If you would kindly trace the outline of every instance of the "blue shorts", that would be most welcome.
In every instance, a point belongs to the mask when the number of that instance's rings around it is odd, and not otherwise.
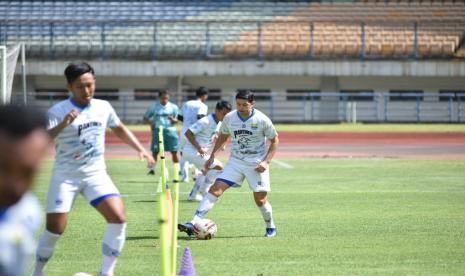
[[[164,149],[166,151],[173,152],[177,152],[179,149],[179,143],[178,136],[175,129],[171,127],[171,129],[163,129]],[[159,148],[159,138],[158,134],[159,132],[159,128],[155,128],[152,133],[152,139],[151,148],[152,152],[158,153],[160,151]]]

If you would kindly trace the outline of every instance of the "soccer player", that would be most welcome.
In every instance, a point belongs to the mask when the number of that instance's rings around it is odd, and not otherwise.
[[[216,152],[222,147],[230,136],[232,140],[232,148],[230,158],[222,173],[219,175],[214,184],[203,198],[199,205],[192,221],[187,223],[178,225],[179,230],[185,232],[189,235],[193,235],[193,224],[204,217],[210,209],[211,210],[218,199],[226,190],[233,186],[241,186],[245,178],[253,192],[255,202],[261,212],[266,224],[266,237],[274,237],[277,233],[272,214],[272,207],[267,198],[267,194],[270,190],[269,165],[277,149],[278,143],[278,135],[271,121],[265,114],[254,108],[255,101],[253,93],[247,90],[245,91],[239,91],[236,95],[236,110],[229,113],[223,118],[219,136],[216,142],[209,159],[205,164],[206,169],[214,163]],[[267,150],[266,139],[271,143]]]
[[[184,135],[188,128],[198,120],[206,116],[208,111],[208,107],[205,103],[208,98],[209,89],[205,87],[199,87],[196,92],[197,99],[188,101],[184,103],[178,116],[179,120],[183,121],[183,124],[180,137],[181,161],[180,168],[183,182],[189,182],[189,163],[183,156],[183,149],[186,144],[186,138]]]
[[[179,109],[177,105],[170,102],[170,96],[167,90],[163,90],[159,92],[159,102],[154,104],[148,108],[143,117],[144,122],[150,124],[152,132],[152,139],[151,148],[153,157],[156,162],[158,158],[159,148],[159,127],[163,126],[164,149],[171,152],[173,163],[179,163],[179,158],[178,154],[179,146],[179,142],[175,125],[178,121],[177,117],[178,115]],[[149,174],[154,175],[156,163],[151,167],[150,166]]]
[[[125,209],[118,190],[113,183],[106,171],[104,156],[104,144],[106,128],[109,127],[119,138],[138,152],[140,158],[147,160],[149,166],[155,164],[152,156],[147,153],[136,138],[119,119],[111,105],[105,100],[93,99],[96,81],[93,68],[88,63],[72,63],[67,66],[64,72],[67,82],[67,87],[72,95],[69,99],[60,102],[48,109],[48,125],[49,133],[55,138],[56,146],[56,156],[48,196],[46,223],[46,230],[40,238],[36,256],[37,260],[34,275],[44,275],[44,269],[47,262],[52,256],[58,240],[63,233],[67,224],[69,212],[77,195],[82,194],[85,198],[104,218],[108,224],[104,236],[102,246],[103,260],[100,275],[113,275],[117,260],[122,250],[125,241],[126,221]]]
[[[0,275],[13,275],[21,276],[26,274],[33,258],[36,246],[35,238],[42,222],[42,212],[36,197],[29,191],[37,173],[51,143],[51,139],[46,129],[46,120],[44,114],[29,108],[13,106],[0,106]]]
[[[206,117],[200,119],[185,131],[185,136],[188,141],[185,146],[183,152],[183,156],[190,162],[199,168],[203,168],[206,162],[209,158],[208,152],[212,145],[214,137],[217,136],[219,126],[225,115],[231,111],[231,104],[226,101],[219,101],[216,105],[215,112]],[[188,198],[189,201],[195,200],[199,191],[203,194],[205,194],[213,183],[217,176],[223,169],[221,162],[215,159],[208,169],[209,169],[205,174],[199,175],[196,180],[192,190]]]

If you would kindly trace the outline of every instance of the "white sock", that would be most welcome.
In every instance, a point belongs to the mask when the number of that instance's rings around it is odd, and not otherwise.
[[[202,175],[197,177],[193,187],[189,195],[190,200],[195,198],[199,191],[202,187],[203,183],[205,179],[205,177],[202,173]]]
[[[208,193],[208,192],[210,188],[214,183],[218,175],[223,171],[212,169],[208,171],[200,191],[204,194]]]
[[[156,162],[154,165],[150,166],[149,165],[149,170],[157,171],[156,170]]]
[[[45,275],[44,270],[45,266],[48,261],[52,256],[56,246],[57,242],[61,235],[52,233],[46,230],[45,230],[43,234],[40,238],[36,253],[36,264],[35,269],[32,276],[41,276]]]
[[[272,208],[271,204],[267,201],[264,205],[260,206],[259,208],[265,221],[267,229],[268,228],[276,228],[276,227],[273,220],[272,213]]]
[[[107,226],[102,245],[103,260],[102,264],[101,273],[102,275],[109,274],[113,275],[117,260],[117,258],[120,254],[123,248],[125,242],[126,234],[126,223],[121,224],[117,224],[109,223]]]
[[[193,224],[197,221],[201,219],[207,214],[209,210],[211,210],[218,199],[217,197],[210,193],[207,193],[203,198],[199,205],[192,221],[190,222]]]
[[[186,158],[181,157],[180,164],[180,169],[183,180],[184,179],[188,181],[189,179],[189,162],[184,159]]]

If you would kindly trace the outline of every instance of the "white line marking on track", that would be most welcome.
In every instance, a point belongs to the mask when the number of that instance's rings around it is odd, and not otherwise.
[[[291,165],[285,162],[274,159],[271,161],[282,167],[289,169],[293,169],[294,167]]]

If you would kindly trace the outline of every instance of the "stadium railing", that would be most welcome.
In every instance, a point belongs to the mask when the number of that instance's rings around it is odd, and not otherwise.
[[[290,94],[282,91],[275,91],[270,93],[268,97],[263,97],[256,101],[256,107],[265,113],[275,122],[313,123],[324,122],[371,122],[375,123],[392,122],[432,122],[461,123],[465,122],[465,93],[444,93],[438,94],[416,93],[392,93],[386,92],[342,93],[314,92]],[[136,92],[126,92],[120,91],[116,93],[108,93],[100,92],[96,93],[96,98],[101,98],[109,101],[123,120],[130,123],[140,123],[145,110],[158,99],[156,95],[147,93],[145,99],[141,92],[137,92],[140,99],[136,99]],[[60,101],[70,96],[65,92],[30,92],[28,96],[28,103],[41,108],[45,110]],[[187,95],[173,95],[173,100],[179,105],[187,99]],[[220,98],[234,102],[234,95],[224,95]],[[216,100],[207,101],[210,110],[214,110]],[[22,101],[22,95],[16,95],[16,101]]]
[[[352,21],[348,22],[287,20],[282,22],[272,20],[268,21],[194,20],[184,21],[170,20],[156,21],[131,19],[115,21],[97,20],[74,21],[52,20],[28,20],[0,19],[0,44],[10,45],[25,41],[29,57],[33,58],[50,59],[68,58],[133,59],[155,60],[164,59],[297,59],[301,60],[341,58],[372,59],[408,59],[431,58],[452,58],[457,51],[465,46],[465,32],[462,21],[444,19],[438,22],[398,22],[374,21],[364,22]]]

